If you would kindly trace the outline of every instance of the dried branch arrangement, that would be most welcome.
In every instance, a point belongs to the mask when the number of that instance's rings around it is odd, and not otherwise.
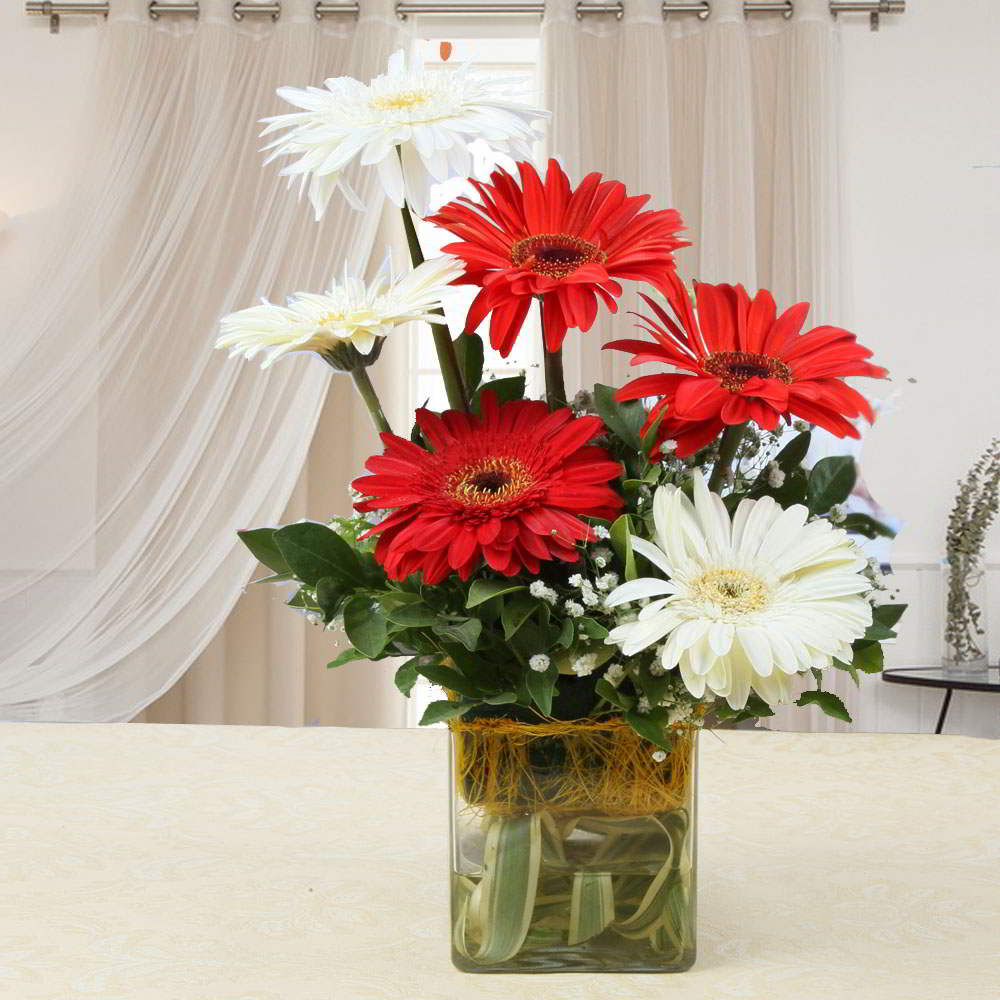
[[[982,552],[986,534],[1000,507],[1000,438],[995,438],[964,479],[959,480],[957,496],[949,518],[946,540],[948,575],[947,617],[945,635],[950,657],[955,662],[970,662],[984,657],[980,642],[985,633],[981,623],[982,611],[969,594],[982,575]]]

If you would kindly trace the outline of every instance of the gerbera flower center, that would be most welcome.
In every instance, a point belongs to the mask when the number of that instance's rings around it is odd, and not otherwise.
[[[450,476],[446,485],[446,491],[455,499],[469,506],[488,506],[509,501],[523,494],[534,484],[534,478],[526,465],[514,457],[494,456],[478,460],[459,469]]]
[[[731,392],[739,392],[747,381],[752,378],[776,379],[787,384],[792,382],[792,371],[785,362],[767,355],[740,351],[734,352],[717,352],[710,355],[703,364],[704,371],[720,378],[723,387]]]
[[[400,110],[405,110],[425,104],[430,100],[430,96],[426,91],[414,90],[405,90],[390,94],[373,97],[371,102],[374,107],[381,111]]]
[[[693,582],[692,589],[697,597],[707,602],[717,605],[727,614],[745,615],[757,611],[764,610],[770,602],[771,590],[765,581],[744,569],[718,569],[705,572]]]
[[[510,250],[512,264],[518,267],[524,267],[551,278],[559,279],[567,276],[583,265],[590,262],[604,263],[607,255],[597,245],[581,238],[563,234],[539,234],[517,241]]]

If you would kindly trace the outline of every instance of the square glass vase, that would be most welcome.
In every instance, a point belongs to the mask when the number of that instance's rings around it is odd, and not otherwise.
[[[451,740],[451,896],[452,962],[459,970],[474,973],[589,972],[681,972],[695,960],[696,826],[695,822],[697,729],[671,729],[668,752],[640,738],[621,718],[533,724],[494,719],[453,720]]]

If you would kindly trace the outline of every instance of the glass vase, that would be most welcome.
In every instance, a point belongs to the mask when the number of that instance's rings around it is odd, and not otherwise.
[[[697,730],[687,728],[671,730],[667,752],[640,738],[623,720],[533,724],[494,718],[452,721],[451,919],[453,964],[465,972],[677,972],[691,967],[695,957],[695,795]]]
[[[946,559],[942,561],[944,580],[945,618],[943,666],[946,673],[957,678],[977,678],[987,673],[989,659],[983,610],[989,606],[986,573],[978,560],[958,557],[955,561]]]

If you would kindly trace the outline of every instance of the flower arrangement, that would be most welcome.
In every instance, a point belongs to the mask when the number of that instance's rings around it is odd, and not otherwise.
[[[354,516],[241,531],[241,539],[272,574],[266,581],[297,586],[289,604],[350,641],[331,668],[356,660],[395,661],[395,685],[408,696],[421,676],[442,690],[423,712],[422,725],[451,720],[461,799],[487,830],[476,872],[455,872],[455,954],[461,968],[509,968],[533,948],[590,946],[576,967],[682,968],[693,956],[691,826],[692,736],[700,726],[768,717],[781,702],[812,706],[849,722],[844,703],[823,685],[827,670],[876,673],[902,606],[878,604],[877,575],[855,540],[889,530],[862,515],[841,515],[857,476],[852,457],[831,457],[806,465],[813,425],[839,437],[858,436],[855,419],[874,420],[870,404],[845,378],[886,376],[851,332],[827,325],[803,331],[808,304],[779,309],[769,292],[696,282],[691,294],[674,269],[684,223],[672,209],[646,210],[647,198],[593,172],[575,185],[554,159],[541,175],[527,157],[532,128],[546,113],[503,101],[464,70],[431,74],[396,55],[387,74],[367,85],[351,80],[326,81],[326,90],[280,92],[303,111],[270,120],[267,130],[289,128],[273,152],[299,157],[286,172],[307,182],[318,214],[343,184],[341,170],[354,157],[376,168],[387,194],[401,206],[414,270],[402,278],[382,274],[371,286],[349,276],[324,295],[299,294],[285,306],[265,304],[226,317],[218,346],[271,361],[293,351],[311,351],[354,378],[384,446],[357,479]],[[392,328],[411,321],[430,322],[450,407],[440,414],[421,408],[407,437],[392,432],[366,373]],[[666,368],[618,387],[599,385],[566,392],[561,353],[567,336],[587,336],[601,308],[615,313],[624,280],[647,287],[638,326],[649,336],[604,345]],[[424,261],[411,210],[425,211],[428,181],[470,172],[466,143],[477,137],[521,157],[514,173],[500,169],[427,219],[456,237],[438,260]],[[523,376],[483,382],[485,321],[491,346],[507,357],[536,302],[542,317],[545,399],[526,399]],[[456,337],[444,325],[439,299],[448,284],[471,284],[479,290]],[[639,866],[625,878],[572,863],[583,831],[600,842],[599,857]],[[637,964],[615,964],[602,950],[611,934],[647,949]],[[659,863],[641,861],[654,842]]]

